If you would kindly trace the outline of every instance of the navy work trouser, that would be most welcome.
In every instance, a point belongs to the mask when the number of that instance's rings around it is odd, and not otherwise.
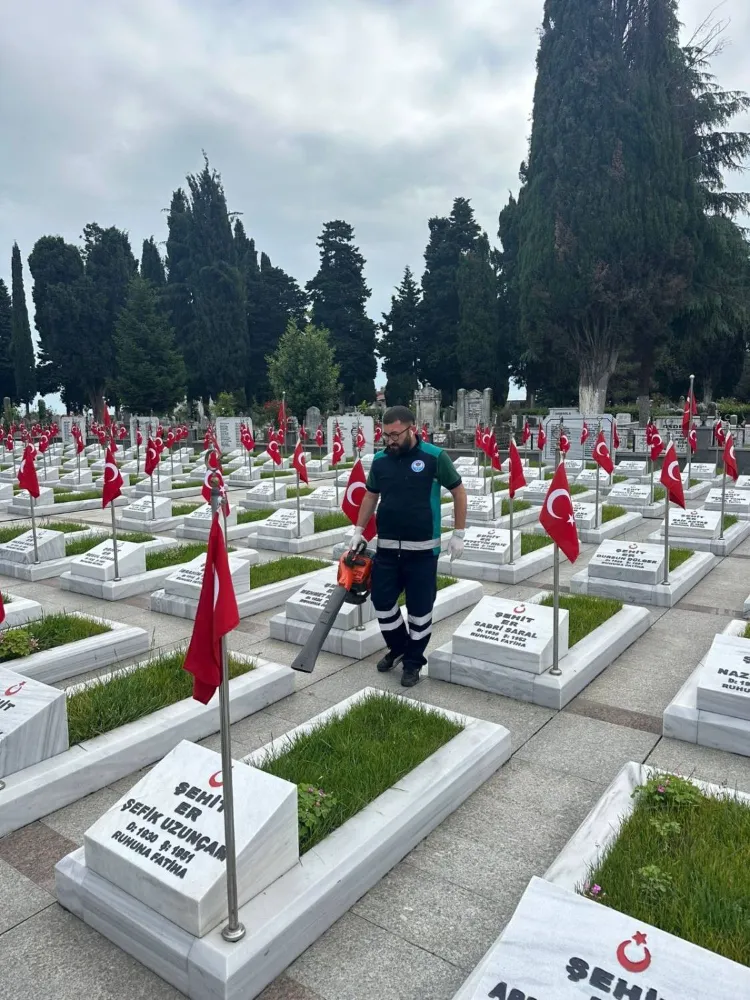
[[[384,638],[391,652],[404,657],[403,668],[407,670],[419,670],[426,662],[424,654],[432,632],[432,611],[436,594],[437,556],[431,551],[415,551],[392,549],[377,549],[372,572],[372,603]],[[403,591],[406,597],[407,623],[405,625],[398,599]]]

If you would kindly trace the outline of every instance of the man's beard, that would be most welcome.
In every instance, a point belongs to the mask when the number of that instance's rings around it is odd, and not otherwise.
[[[407,434],[406,440],[400,443],[398,442],[388,444],[387,449],[388,453],[395,455],[403,454],[409,451],[412,446],[412,442]]]

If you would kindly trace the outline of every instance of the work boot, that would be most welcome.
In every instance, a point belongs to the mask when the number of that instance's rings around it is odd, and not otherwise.
[[[398,665],[403,659],[403,654],[395,654],[389,650],[381,660],[377,664],[377,671],[383,673],[390,671],[394,667]]]
[[[401,679],[401,686],[406,687],[413,687],[420,681],[420,672],[419,668],[410,668],[404,667]]]

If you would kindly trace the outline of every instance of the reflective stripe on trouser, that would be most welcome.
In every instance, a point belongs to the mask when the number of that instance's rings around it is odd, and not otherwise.
[[[379,548],[374,559],[372,575],[372,603],[384,638],[390,650],[396,655],[404,655],[404,669],[419,669],[426,661],[424,653],[432,632],[432,613],[436,592],[437,558],[432,551]],[[406,624],[397,600],[403,591],[406,595]]]

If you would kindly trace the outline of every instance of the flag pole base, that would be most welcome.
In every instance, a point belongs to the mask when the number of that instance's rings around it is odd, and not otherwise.
[[[239,922],[236,928],[230,928],[228,925],[222,929],[221,934],[222,938],[229,943],[237,943],[245,937],[246,933],[245,926]]]

